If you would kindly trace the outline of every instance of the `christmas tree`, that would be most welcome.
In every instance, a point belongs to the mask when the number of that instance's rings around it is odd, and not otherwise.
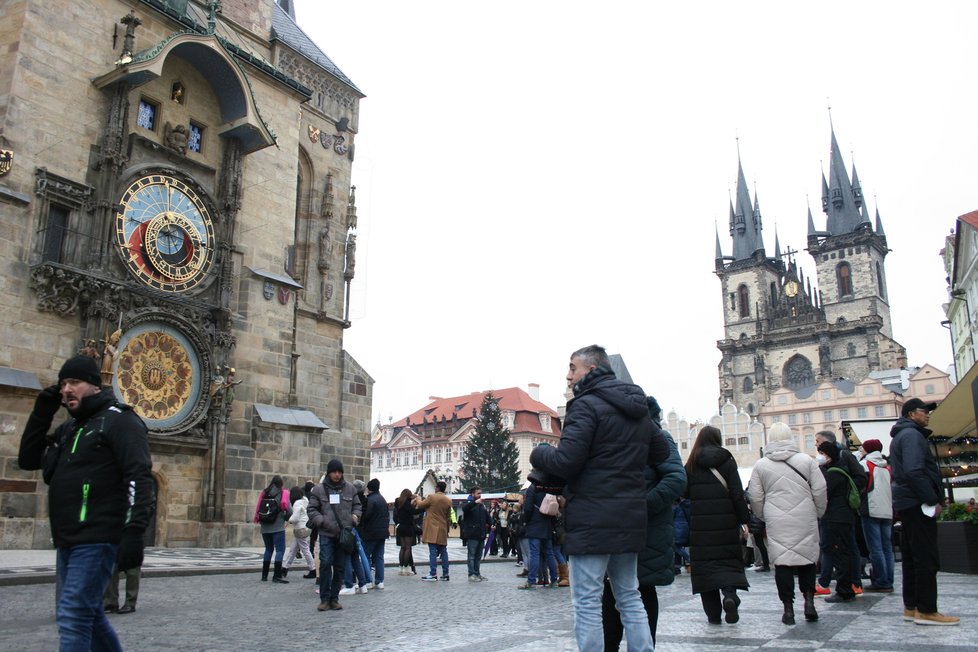
[[[510,438],[510,430],[503,426],[498,400],[489,391],[484,397],[477,419],[476,426],[465,447],[461,472],[466,489],[473,486],[481,487],[484,493],[515,491],[519,486],[518,450],[516,444]]]

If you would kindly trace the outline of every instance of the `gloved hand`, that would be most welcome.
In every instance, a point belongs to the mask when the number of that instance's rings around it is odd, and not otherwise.
[[[124,530],[119,546],[117,559],[118,569],[124,571],[134,568],[141,567],[144,557],[144,550],[143,533],[134,529],[130,528]]]
[[[39,394],[36,399],[33,413],[40,418],[51,421],[61,406],[62,402],[59,385],[53,385],[43,389]]]

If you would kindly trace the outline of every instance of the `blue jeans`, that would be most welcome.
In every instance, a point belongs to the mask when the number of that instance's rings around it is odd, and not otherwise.
[[[364,568],[363,558],[359,539],[357,539],[358,543],[358,547],[356,551],[348,554],[344,565],[344,582],[346,587],[352,587],[355,575],[358,586],[363,586],[372,582],[371,574],[369,567]]]
[[[637,568],[637,554],[632,553],[609,555],[571,555],[569,560],[572,597],[575,615],[575,636],[579,649],[591,652],[601,652],[605,649],[601,615],[604,578],[607,573],[623,624],[629,652],[650,652],[654,650],[648,618],[638,589]]]
[[[557,582],[557,573],[556,562],[553,551],[552,543],[552,539],[548,538],[529,538],[529,557],[527,582],[531,584],[536,583],[539,573],[539,565],[541,552],[546,556],[548,568],[550,573],[550,582]]]
[[[442,563],[442,574],[445,578],[449,576],[449,563],[447,550],[447,546],[429,543],[428,545],[429,551],[429,563],[430,569],[429,576],[435,576],[438,558],[440,556]]]
[[[895,558],[892,543],[892,519],[862,516],[862,526],[873,569],[872,585],[879,588],[893,588],[895,565]]]
[[[337,600],[343,579],[343,569],[349,555],[339,547],[339,538],[333,538],[320,534],[320,575],[319,579],[320,597],[321,602],[326,602],[332,600]]]
[[[262,533],[262,537],[265,547],[263,558],[263,562],[270,562],[272,557],[273,547],[275,554],[275,561],[280,562],[283,560],[286,538],[284,529],[283,531],[272,533]]]
[[[384,555],[386,540],[382,539],[363,540],[364,550],[369,560],[369,564],[373,566],[374,572],[374,580],[376,584],[384,583]]]
[[[562,544],[553,543],[553,553],[557,563],[559,565],[567,563],[567,561],[563,554],[562,549]]]
[[[60,652],[121,651],[122,647],[103,610],[103,596],[114,570],[119,546],[108,543],[80,545],[58,549],[56,560],[57,581],[61,589],[58,599],[56,611],[60,642]]]
[[[481,576],[480,567],[485,543],[485,539],[466,539],[467,553],[468,576]]]

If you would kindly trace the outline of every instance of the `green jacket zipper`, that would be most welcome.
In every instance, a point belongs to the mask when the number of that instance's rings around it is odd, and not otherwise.
[[[85,522],[87,515],[87,505],[90,488],[90,482],[85,482],[82,487],[82,502],[79,519],[79,522]]]
[[[71,452],[73,454],[75,453],[79,439],[83,430],[83,426],[78,428],[76,432]]]

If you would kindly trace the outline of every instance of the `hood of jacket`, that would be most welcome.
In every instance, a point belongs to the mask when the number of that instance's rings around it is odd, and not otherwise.
[[[727,450],[719,446],[706,446],[699,451],[696,462],[697,466],[708,469],[711,468],[717,468],[721,465],[728,459],[732,457],[731,453]]]
[[[648,417],[648,406],[645,394],[641,387],[618,380],[613,371],[605,367],[596,367],[574,385],[573,389],[576,399],[586,394],[593,394],[612,406],[625,417],[631,420]]]
[[[872,463],[873,465],[879,467],[888,467],[888,462],[881,451],[874,451],[865,456],[864,460]]]
[[[906,417],[900,417],[894,424],[891,429],[890,434],[891,438],[896,436],[900,431],[909,428],[915,429],[925,437],[929,436],[933,432],[930,430],[920,426],[910,419]]]
[[[786,461],[796,454],[800,452],[796,442],[792,440],[784,440],[767,444],[765,448],[765,458],[775,461]]]

